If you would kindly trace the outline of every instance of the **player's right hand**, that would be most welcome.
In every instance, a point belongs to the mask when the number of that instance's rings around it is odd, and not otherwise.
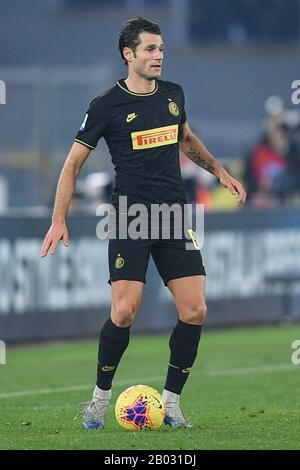
[[[40,255],[43,259],[48,253],[50,248],[50,254],[53,255],[55,251],[59,241],[62,239],[65,246],[67,247],[69,246],[68,231],[65,222],[61,223],[52,223],[52,224],[45,237],[40,251]]]

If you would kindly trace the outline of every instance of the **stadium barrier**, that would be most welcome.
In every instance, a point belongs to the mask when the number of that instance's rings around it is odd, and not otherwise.
[[[107,241],[97,239],[95,234],[98,218],[89,216],[70,217],[68,223],[71,243],[69,249],[60,244],[55,255],[40,259],[39,254],[42,239],[48,228],[49,217],[23,217],[0,217],[0,338],[6,342],[22,342],[52,339],[96,336],[110,311],[110,288],[108,281]],[[207,327],[222,327],[300,321],[300,283],[294,282],[300,271],[300,220],[297,211],[287,209],[283,211],[257,212],[248,210],[226,213],[213,213],[205,215],[205,233],[203,255],[207,273],[206,293],[208,306]],[[162,282],[151,259],[149,266],[144,296],[134,327],[135,331],[157,332],[170,330],[176,322],[176,309],[171,295]],[[286,291],[282,285],[270,282],[274,275],[284,278],[290,276],[293,280],[293,287],[290,291],[290,305],[288,313],[284,310]]]

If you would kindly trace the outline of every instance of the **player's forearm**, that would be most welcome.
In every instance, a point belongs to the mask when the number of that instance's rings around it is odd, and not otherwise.
[[[188,158],[201,167],[219,178],[222,171],[225,171],[221,164],[214,158],[201,141],[196,135],[192,134],[185,140],[180,142],[180,147],[182,151]]]
[[[70,204],[73,195],[77,177],[78,176],[78,172],[75,167],[75,166],[69,163],[70,164],[65,164],[61,173],[58,183],[56,192],[54,208],[52,218],[52,222],[64,223]]]

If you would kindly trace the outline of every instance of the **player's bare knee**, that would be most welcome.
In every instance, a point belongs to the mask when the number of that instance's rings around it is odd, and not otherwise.
[[[200,325],[201,324],[204,322],[207,312],[207,307],[206,303],[202,303],[204,304],[202,305],[200,315],[201,321]]]
[[[118,305],[112,308],[112,315],[111,313],[112,320],[117,326],[122,327],[127,327],[133,324],[135,316],[136,310],[136,309],[133,304],[127,303],[119,303]]]
[[[201,303],[197,303],[196,305],[186,308],[185,312],[182,312],[181,316],[181,320],[187,323],[198,325],[201,325],[204,321],[207,311],[207,307],[205,303],[205,302]]]

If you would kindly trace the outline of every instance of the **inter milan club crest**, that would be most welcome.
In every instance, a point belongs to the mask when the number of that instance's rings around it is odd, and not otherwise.
[[[176,103],[172,101],[169,104],[169,109],[170,113],[174,115],[174,116],[178,116],[179,114],[179,109]]]
[[[121,269],[124,265],[125,261],[124,260],[120,255],[119,253],[118,255],[115,262],[115,268],[117,269]]]

